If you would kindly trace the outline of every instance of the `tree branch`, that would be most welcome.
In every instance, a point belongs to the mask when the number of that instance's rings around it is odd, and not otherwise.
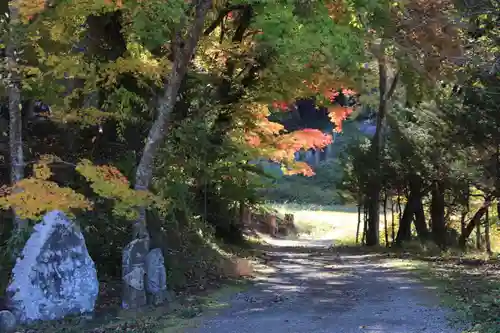
[[[400,71],[398,70],[395,75],[392,81],[389,91],[387,92],[386,99],[389,100],[392,96],[394,93],[398,83],[400,74]]]
[[[204,35],[207,36],[213,32],[222,22],[225,17],[232,11],[235,10],[243,9],[247,6],[243,5],[233,5],[221,11],[216,19],[210,25],[204,32]]]

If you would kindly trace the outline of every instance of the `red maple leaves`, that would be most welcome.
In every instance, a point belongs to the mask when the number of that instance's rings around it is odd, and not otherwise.
[[[278,109],[282,111],[287,111],[289,109],[288,105],[290,104],[284,101],[275,101],[272,103],[272,107],[275,109]]]

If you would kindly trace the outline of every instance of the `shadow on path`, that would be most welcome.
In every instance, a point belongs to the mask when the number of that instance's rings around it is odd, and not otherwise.
[[[330,332],[335,333],[367,332],[378,333],[458,333],[460,330],[449,327],[446,318],[447,311],[437,306],[438,302],[435,293],[413,280],[408,273],[390,268],[379,256],[356,254],[338,254],[334,248],[326,249],[333,241],[290,243],[291,241],[274,239],[270,245],[262,245],[260,249],[265,251],[267,267],[261,269],[255,280],[256,284],[251,290],[231,296],[228,300],[230,307],[211,317],[203,318],[201,325],[190,332],[211,333],[226,333],[264,332],[283,333],[287,332],[308,333]]]

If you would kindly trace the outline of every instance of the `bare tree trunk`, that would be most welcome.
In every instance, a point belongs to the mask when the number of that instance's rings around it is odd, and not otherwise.
[[[358,218],[357,222],[356,237],[356,244],[360,243],[359,242],[359,237],[361,221],[361,209],[362,201],[361,196],[358,200],[357,208]]]
[[[486,211],[485,216],[485,240],[486,250],[489,255],[493,254],[492,253],[491,247],[490,232],[490,228],[489,211],[489,207]]]
[[[401,194],[398,188],[397,198],[397,202],[398,212],[399,219],[398,220],[400,224],[402,216],[403,211],[402,213],[401,196]]]
[[[395,242],[397,245],[401,245],[403,242],[411,240],[411,228],[412,218],[416,209],[416,204],[419,204],[410,196],[408,199],[403,212],[400,217],[399,226]]]
[[[206,0],[202,0],[197,4],[195,18],[186,35],[186,40],[185,45],[182,39],[182,26],[177,30],[174,42],[174,60],[171,72],[164,86],[164,93],[159,99],[157,105],[157,112],[156,119],[151,128],[148,135],[141,159],[137,167],[135,181],[135,189],[140,190],[148,190],[152,179],[153,169],[153,162],[158,149],[167,133],[167,129],[176,100],[179,89],[190,63],[203,30],[205,19],[208,11],[211,5],[211,1]],[[140,215],[135,224],[134,223],[134,238],[149,238],[146,226],[145,208],[140,210]]]
[[[470,190],[468,184],[467,187],[465,198],[465,208],[463,208],[461,215],[461,233],[459,234],[463,235],[465,233],[466,227],[466,217],[470,210],[470,197],[469,192]]]
[[[422,201],[422,193],[420,193],[418,201],[418,205],[417,208],[415,212],[415,225],[417,233],[417,235],[421,241],[424,241],[428,239],[429,233],[426,222],[425,218],[425,214]]]
[[[459,245],[463,248],[465,248],[468,239],[477,225],[480,224],[480,221],[482,217],[486,212],[486,211],[491,204],[491,197],[487,197],[484,202],[483,204],[474,215],[466,226],[463,233],[461,235],[459,239]]]
[[[481,234],[481,218],[478,223],[476,225],[476,248],[477,250],[481,250],[482,249]],[[487,212],[487,209],[484,211]]]
[[[418,235],[421,240],[425,240],[427,238],[428,234],[427,226],[425,222],[425,218],[422,201],[422,185],[420,177],[416,175],[411,175],[409,182],[409,188],[410,192],[409,197],[400,221],[400,224],[396,238],[396,244],[400,245],[405,241],[411,240],[411,227],[412,217],[415,216],[415,225]]]
[[[163,93],[158,99],[157,103],[156,118],[149,132],[140,161],[137,167],[135,179],[135,189],[147,191],[151,183],[153,172],[153,162],[159,148],[166,136],[172,112],[176,103],[179,90],[185,76],[203,30],[205,19],[212,2],[208,0],[198,0],[194,8],[195,14],[193,20],[186,26],[186,18],[181,19],[172,47],[174,55],[172,69],[164,85]],[[143,277],[145,269],[145,260],[150,248],[150,235],[148,231],[146,220],[146,207],[139,207],[139,216],[133,226],[133,240],[124,249],[122,255],[122,277],[124,281],[122,301],[122,308],[137,308],[146,304],[146,292],[143,284],[139,289],[131,283],[131,279],[137,280],[140,273]]]
[[[392,196],[391,199],[391,245],[394,244],[395,238],[395,216],[394,211],[395,207],[394,202]]]
[[[9,40],[6,47],[7,71],[10,76],[10,82],[8,82],[7,91],[9,102],[9,134],[10,156],[11,169],[10,172],[11,184],[13,185],[24,178],[24,161],[22,131],[22,113],[20,85],[21,84],[17,59],[20,40],[18,28],[19,22],[19,9],[16,2],[9,2],[10,29]],[[15,207],[14,212],[15,226],[17,230],[21,230],[26,227],[27,221],[21,218],[15,214]]]
[[[384,212],[384,226],[385,242],[385,246],[388,247],[389,247],[388,227],[387,220],[387,191],[385,191],[384,194],[383,208]]]
[[[392,81],[390,88],[388,90],[388,64],[384,41],[381,41],[378,57],[379,77],[379,106],[377,116],[375,134],[372,141],[371,153],[373,157],[374,168],[372,180],[369,189],[368,216],[367,245],[372,246],[379,245],[380,209],[380,205],[381,179],[380,175],[381,171],[381,155],[383,147],[383,126],[388,109],[390,100],[395,90],[398,81],[399,73],[396,74]]]
[[[442,181],[435,181],[432,187],[431,193],[431,217],[432,225],[431,227],[433,238],[436,244],[443,248],[446,246],[446,237],[445,214],[445,204],[444,189],[444,185]]]
[[[367,201],[366,198],[363,207],[363,230],[361,244],[364,245],[366,244],[366,238],[368,219],[368,214],[366,202]]]

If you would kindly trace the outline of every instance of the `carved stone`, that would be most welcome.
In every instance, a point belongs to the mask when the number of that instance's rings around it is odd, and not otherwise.
[[[8,305],[20,323],[27,323],[39,320],[52,320],[61,318],[69,315],[93,312],[99,289],[99,284],[94,263],[88,253],[83,235],[77,225],[70,220],[61,211],[52,211],[45,215],[42,222],[36,225],[13,269],[12,280],[7,289]]]
[[[123,292],[122,305],[123,309],[134,309],[139,308],[147,304],[145,285],[145,263],[146,257],[149,251],[149,239],[135,239],[128,244],[123,250],[122,265]]]

